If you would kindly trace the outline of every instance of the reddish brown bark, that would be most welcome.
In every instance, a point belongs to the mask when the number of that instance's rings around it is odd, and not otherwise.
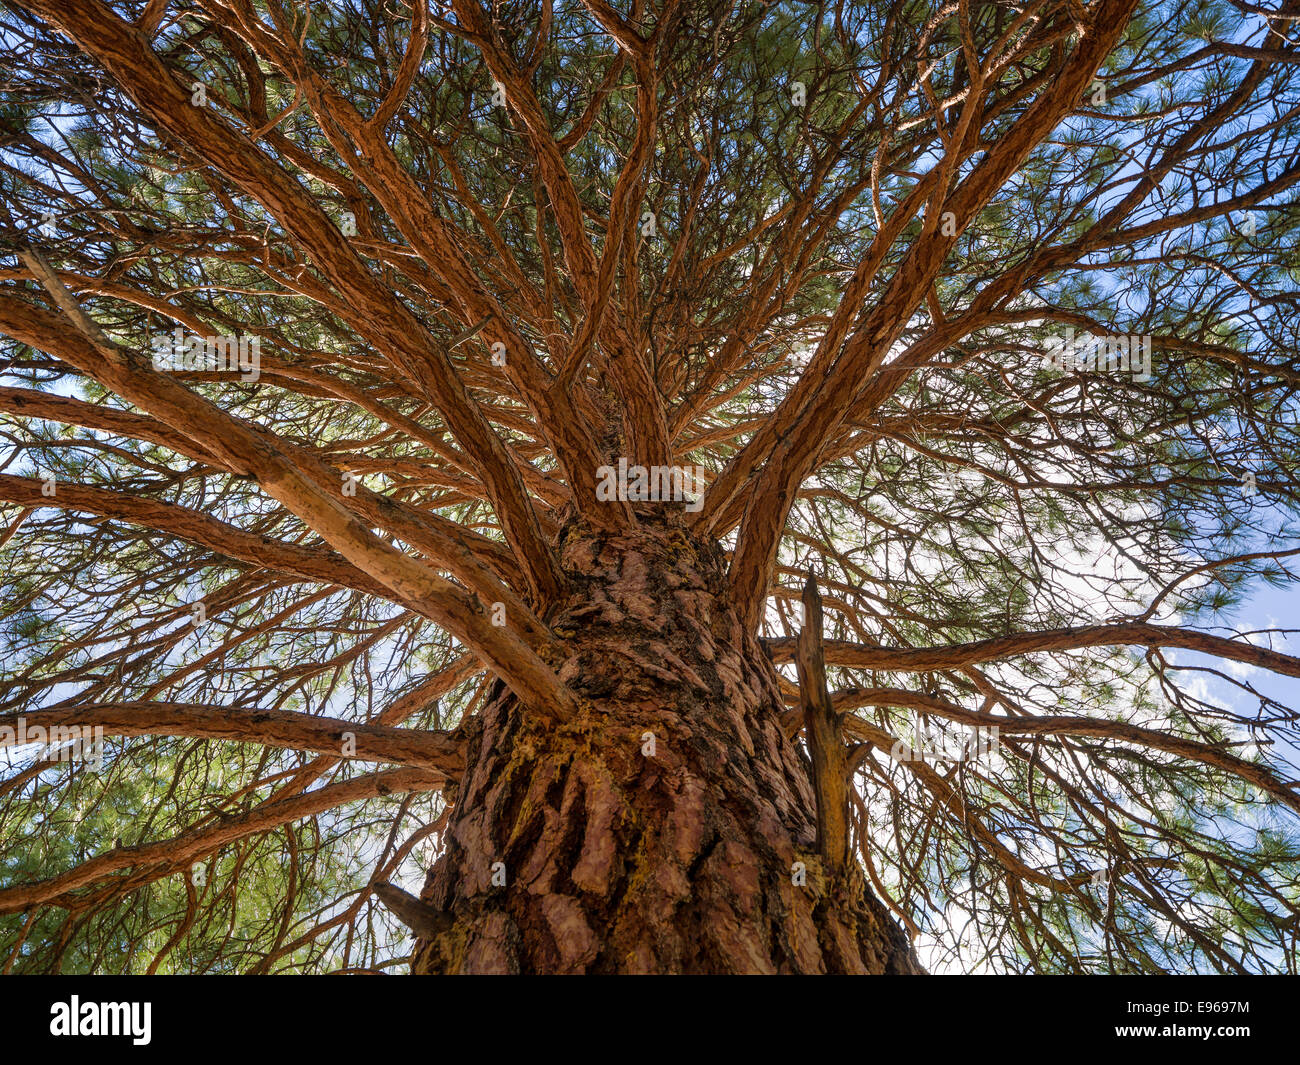
[[[555,727],[528,713],[502,687],[468,726],[467,768],[448,827],[445,852],[431,872],[423,894],[439,933],[418,941],[413,969],[421,973],[558,972],[897,973],[922,971],[905,937],[867,888],[855,864],[839,877],[826,872],[816,850],[815,806],[806,760],[779,726],[783,708],[773,665],[728,604],[722,555],[670,521],[632,534],[594,535],[571,525],[560,539],[562,564],[575,590],[552,623],[572,651],[560,674],[585,700],[579,717]],[[806,883],[794,884],[796,861],[806,866]],[[655,754],[648,756],[646,733],[653,733]]]

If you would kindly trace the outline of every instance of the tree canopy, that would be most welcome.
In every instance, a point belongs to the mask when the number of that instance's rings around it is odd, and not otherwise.
[[[797,2],[373,0],[6,0],[0,7],[0,553],[0,725],[103,727],[102,767],[28,745],[0,770],[0,968],[12,971],[392,971],[410,940],[375,897],[375,884],[417,877],[440,845],[460,734],[497,678],[540,713],[562,720],[575,705],[548,610],[564,584],[556,547],[574,520],[614,532],[638,521],[635,507],[597,498],[598,469],[611,463],[701,467],[705,484],[690,526],[728,552],[728,593],[799,695],[793,660],[805,576],[815,573],[825,601],[827,665],[853,772],[854,853],[932,969],[1063,972],[1296,971],[1300,910],[1300,687],[1260,678],[1300,678],[1284,620],[1242,632],[1233,614],[1262,585],[1296,592],[1300,296],[1300,2],[1098,0]],[[913,750],[936,727],[997,737],[988,756],[944,760]],[[231,358],[185,362],[189,337]],[[1090,358],[1067,338],[1100,338]]]

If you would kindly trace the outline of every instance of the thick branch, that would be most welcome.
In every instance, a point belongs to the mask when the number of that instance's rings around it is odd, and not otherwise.
[[[810,575],[803,589],[804,624],[798,639],[796,653],[807,744],[812,765],[812,779],[816,802],[816,818],[819,850],[831,871],[842,872],[849,858],[847,768],[839,718],[827,690],[823,653],[821,601],[814,578]]]
[[[392,599],[389,590],[352,565],[335,551],[278,541],[267,536],[251,533],[207,515],[175,504],[114,491],[64,482],[56,485],[54,496],[44,496],[41,481],[0,474],[0,500],[33,508],[52,507],[109,517],[158,531],[205,547],[217,554],[321,584],[341,586]]]
[[[333,809],[344,804],[395,793],[437,791],[445,784],[445,777],[412,767],[381,772],[333,784],[262,806],[207,827],[193,829],[166,840],[135,846],[115,848],[58,876],[43,880],[18,884],[0,890],[0,914],[22,912],[44,903],[72,907],[76,900],[68,894],[103,879],[123,869],[158,864],[178,870],[236,840]]]
[[[826,641],[826,660],[831,665],[862,669],[907,672],[920,672],[955,669],[978,663],[1048,651],[1066,651],[1105,646],[1134,645],[1179,648],[1246,663],[1284,675],[1300,677],[1300,658],[1239,641],[1186,629],[1142,623],[1116,623],[1023,633],[945,647],[917,648],[875,647],[843,641]],[[766,640],[776,662],[792,662],[796,641],[789,637]]]
[[[923,693],[891,688],[866,688],[834,693],[832,703],[841,713],[860,706],[895,706],[916,708],[974,727],[993,728],[1008,735],[1030,735],[1073,736],[1117,740],[1168,753],[1230,772],[1251,783],[1294,811],[1300,813],[1300,794],[1265,768],[1240,758],[1219,747],[1173,735],[1167,731],[1128,724],[1120,721],[1064,715],[1009,717],[971,711],[945,700]]]
[[[21,722],[28,735],[37,727],[45,729],[48,737],[53,727],[101,728],[105,734],[119,736],[162,735],[235,741],[335,755],[348,759],[394,763],[434,771],[444,777],[457,780],[464,764],[463,744],[446,732],[420,731],[313,716],[290,711],[209,706],[193,703],[116,702],[55,707],[21,714]],[[15,745],[21,738],[17,726],[20,718],[0,717],[0,747]],[[344,754],[347,735],[354,741],[355,753]],[[12,737],[2,726],[13,728]]]

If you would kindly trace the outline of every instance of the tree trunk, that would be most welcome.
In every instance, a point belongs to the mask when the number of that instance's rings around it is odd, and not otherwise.
[[[430,872],[423,894],[439,932],[417,940],[413,971],[421,973],[922,973],[906,937],[867,887],[855,861],[839,876],[830,873],[816,852],[816,813],[807,760],[782,730],[783,705],[770,659],[728,606],[721,552],[683,532],[672,515],[650,515],[633,535],[593,535],[571,525],[560,540],[561,562],[575,590],[551,623],[571,651],[560,676],[588,702],[581,718],[556,725],[537,719],[499,685],[470,724],[466,773],[455,795],[443,853]]]

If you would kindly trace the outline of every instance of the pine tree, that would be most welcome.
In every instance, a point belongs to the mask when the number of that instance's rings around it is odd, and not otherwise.
[[[1297,545],[1300,0],[1271,12],[1232,0],[796,3],[414,0],[9,0],[0,10],[1,656],[0,870],[0,968],[9,971],[822,972],[826,973],[1296,971],[1299,656],[1287,652],[1287,617],[1256,626],[1243,617],[1261,588],[1294,592]]]

